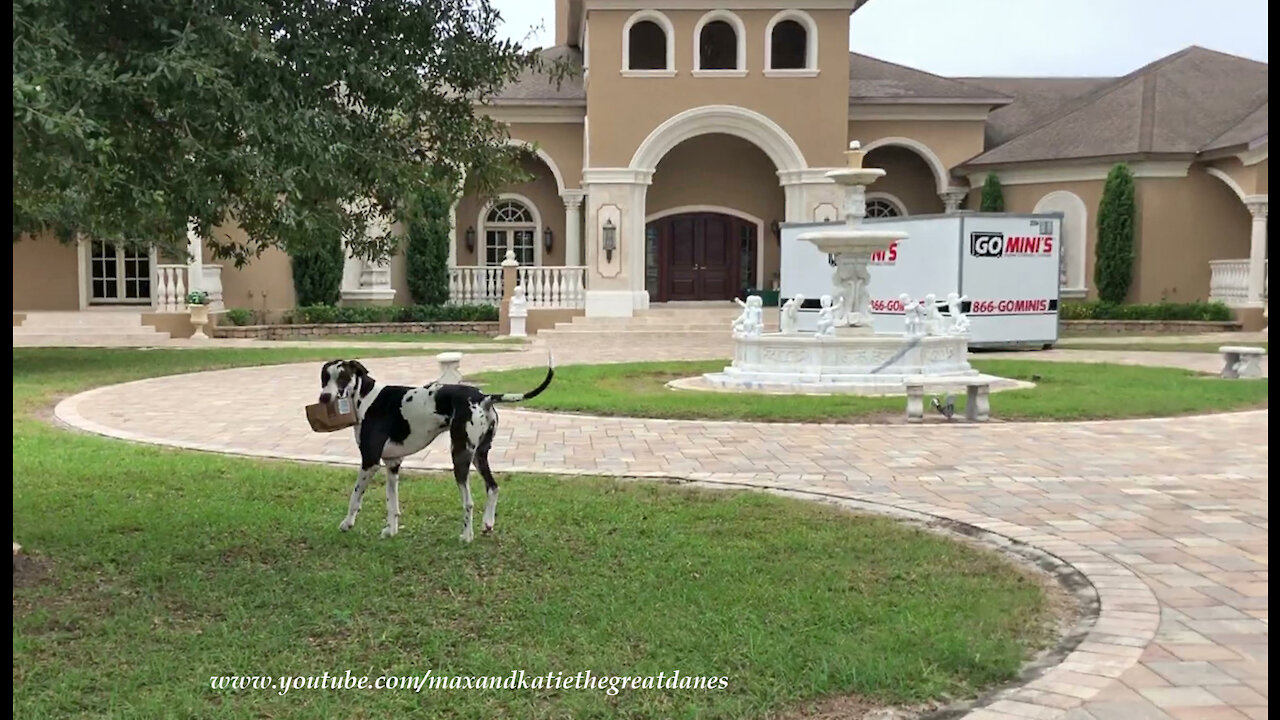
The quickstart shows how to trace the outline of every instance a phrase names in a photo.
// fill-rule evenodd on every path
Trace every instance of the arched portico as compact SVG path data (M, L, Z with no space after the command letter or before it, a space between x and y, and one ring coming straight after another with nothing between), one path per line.
M932 171L938 195L942 196L952 189L949 171L946 166L932 149L919 141L905 137L883 137L867 143L862 149L868 153L878 148L889 146L901 147L910 150L922 158Z
M629 315L648 306L649 298L645 288L645 228L648 215L646 204L648 189L660 161L683 142L703 136L721 134L743 139L760 150L772 164L777 183L784 188L784 220L809 220L818 204L839 202L835 185L825 177L826 168L810 168L800 148L788 132L770 118L749 108L729 105L709 105L682 111L656 126L635 149L627 168L584 168L584 184L589 196L587 217L588 315Z

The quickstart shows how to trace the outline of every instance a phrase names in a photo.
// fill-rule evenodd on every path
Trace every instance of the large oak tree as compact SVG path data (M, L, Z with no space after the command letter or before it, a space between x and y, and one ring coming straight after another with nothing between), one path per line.
M189 218L221 256L243 261L271 246L304 248L311 239L341 232L362 257L384 258L397 242L378 230L364 232L376 216L391 216L428 184L455 185L461 172L479 192L490 191L513 173L517 150L505 143L505 129L473 109L517 74L541 62L538 54L497 38L498 13L483 0L13 0L13 238L51 230L66 241L74 236L184 248ZM248 240L238 243L210 232L230 216L247 231ZM564 67L543 68L562 75Z

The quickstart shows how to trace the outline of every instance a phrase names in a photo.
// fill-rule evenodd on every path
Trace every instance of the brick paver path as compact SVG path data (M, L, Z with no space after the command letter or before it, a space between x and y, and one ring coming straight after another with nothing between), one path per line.
M1049 719L1086 720L1205 720L1266 717L1268 705L1267 413L1263 411L1160 420L972 425L825 425L671 421L558 415L507 409L491 459L496 470L557 472L640 477L666 477L842 497L960 521L1034 545L1070 563L1094 583L1102 610L1085 641L1053 670L966 716L971 720ZM350 433L311 434L301 411L318 393L317 363L159 378L94 390L62 401L56 416L73 426L114 437L217 452L353 464L356 457ZM559 363L724 356L723 344L674 341L640 348L616 344L556 345ZM1208 354L1065 351L1020 355L1029 359L1140 362L1217 369L1217 358ZM382 382L422 383L437 376L432 358L371 359L367 364ZM546 361L543 348L526 352L467 356L464 372L535 365ZM438 469L447 467L446 445L440 443L405 466ZM414 504L407 501L404 526L412 533Z

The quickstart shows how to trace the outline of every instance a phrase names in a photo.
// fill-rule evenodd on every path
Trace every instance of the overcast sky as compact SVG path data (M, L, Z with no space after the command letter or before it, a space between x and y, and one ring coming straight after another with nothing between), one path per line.
M1153 60L1193 44L1262 61L1268 61L1267 0L873 0L851 17L851 50L943 75L1040 75L1111 76L1125 74ZM534 46L548 46L554 43L554 0L490 0L504 16L506 36Z

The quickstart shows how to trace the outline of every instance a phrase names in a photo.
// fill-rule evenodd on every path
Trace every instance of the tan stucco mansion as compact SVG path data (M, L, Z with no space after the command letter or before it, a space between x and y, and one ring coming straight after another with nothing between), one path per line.
M528 168L534 178L486 204L465 196L454 207L453 294L459 300L493 300L502 259L513 252L535 304L595 315L628 316L654 302L731 299L749 288L772 288L779 270L779 222L833 220L839 215L837 188L824 177L852 139L869 151L866 163L889 171L869 194L869 215L907 215L976 209L982 180L992 171L1002 179L1008 212L1064 212L1063 296L1090 297L1096 216L1105 174L1115 162L1126 161L1135 173L1139 212L1134 302L1220 298L1249 315L1260 314L1265 290L1268 142L1268 65L1192 46L1118 78L946 78L850 52L850 17L865 0L557 0L555 55L581 66L581 75L559 84L531 73L511 85L481 110L509 124L512 141L533 145L539 160ZM224 306L278 311L294 304L287 257L274 251L242 270L212 266L204 256L185 266L167 266L93 241L70 247L40 239L13 244L14 310L75 310L100 303L163 303L157 299L185 271L182 281L221 291ZM381 267L349 259L342 292L348 302L409 302L401 257Z

